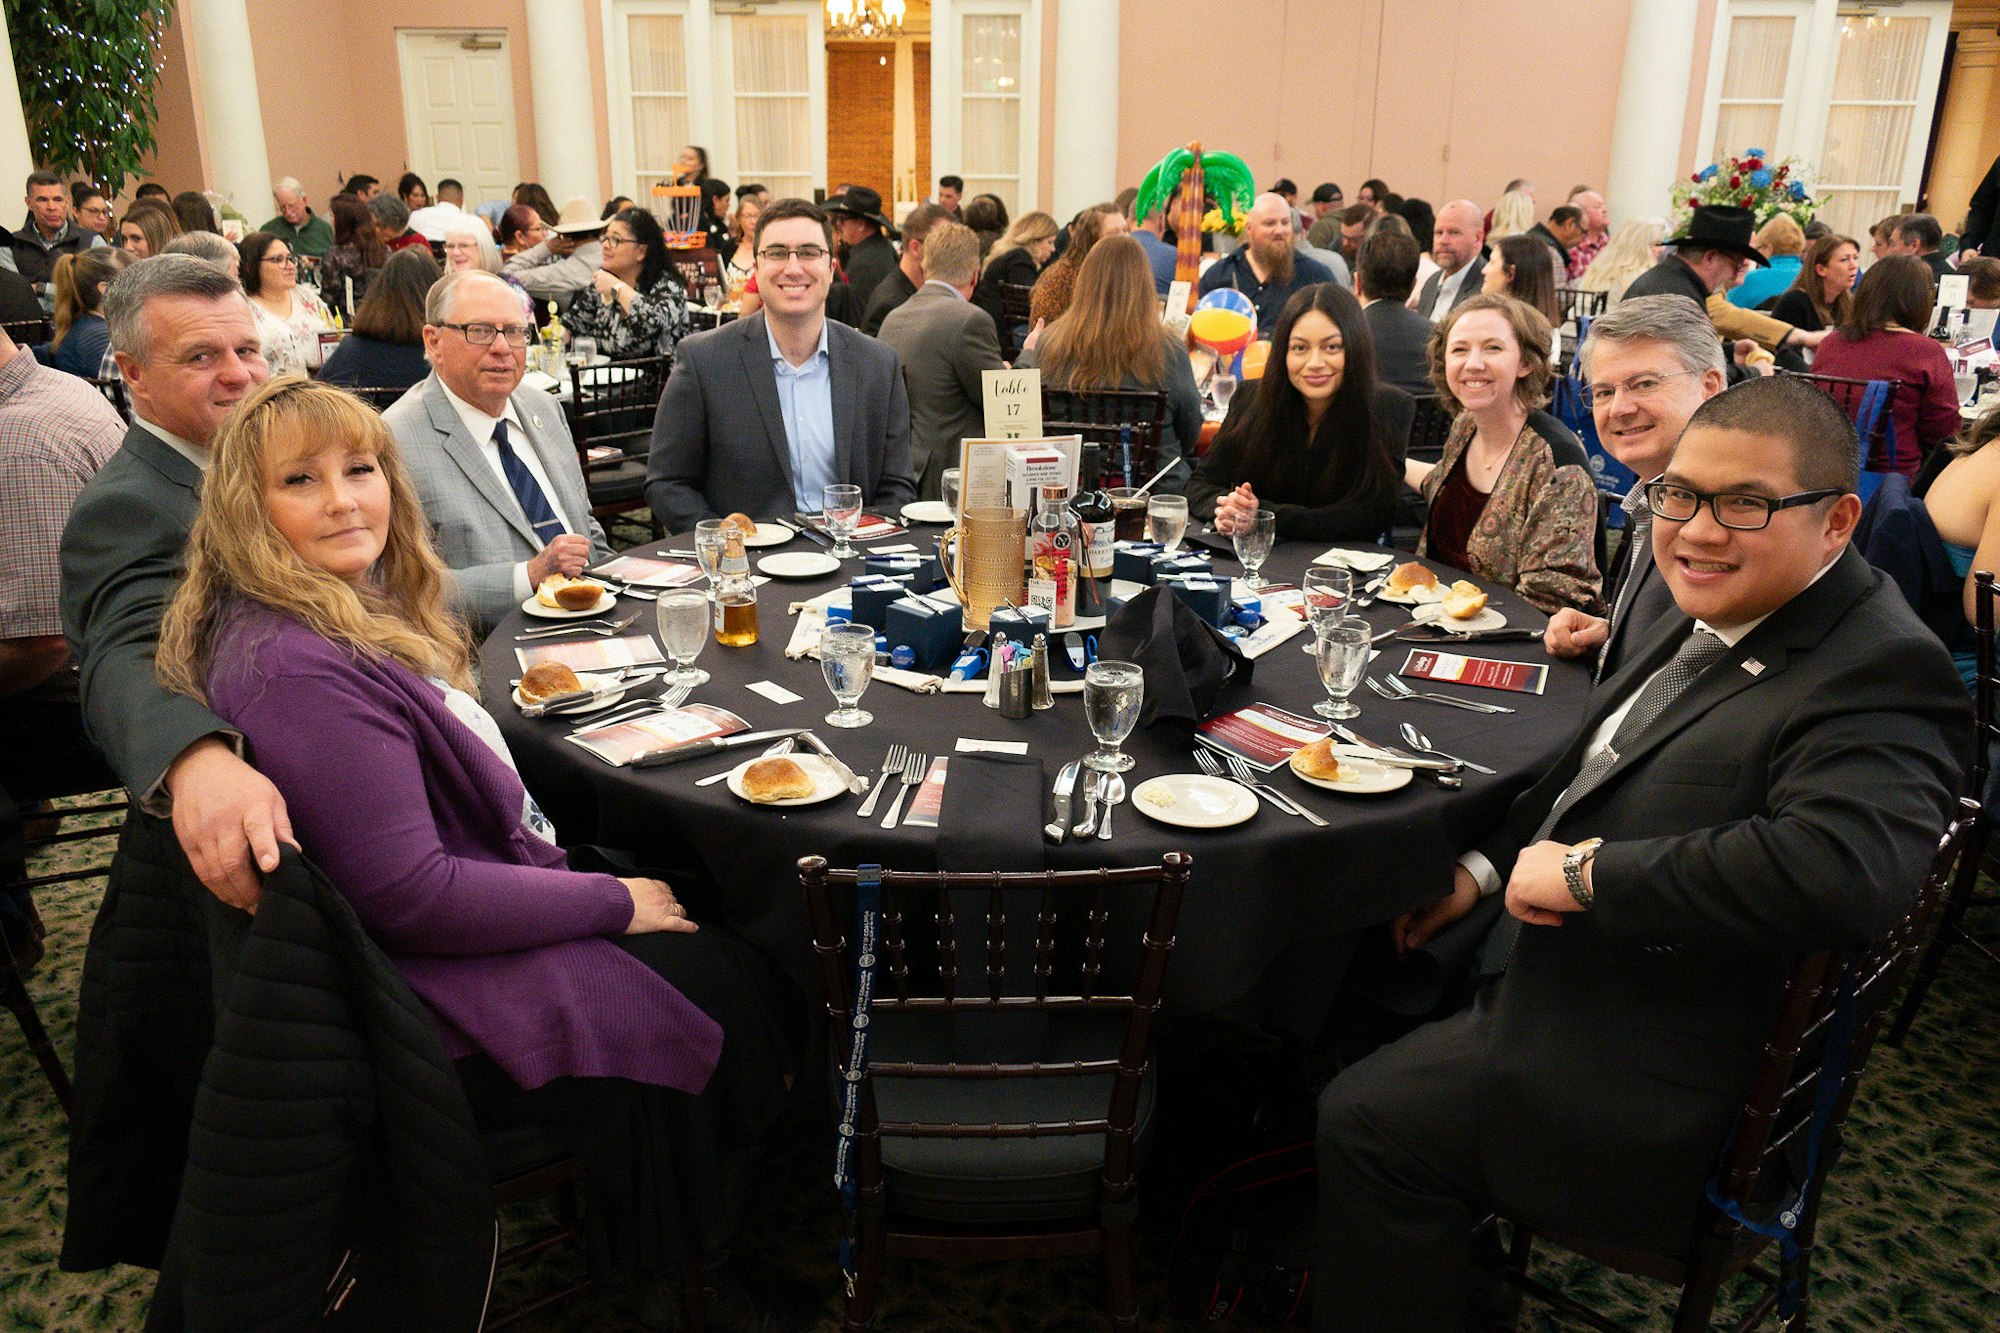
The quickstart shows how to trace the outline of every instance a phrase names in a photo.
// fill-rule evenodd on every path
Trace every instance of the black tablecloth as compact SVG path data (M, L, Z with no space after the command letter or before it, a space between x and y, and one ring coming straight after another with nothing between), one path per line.
M1331 824L1323 830L1263 804L1252 821L1226 830L1196 831L1156 824L1128 800L1117 809L1114 838L1047 847L1051 869L1143 865L1174 849L1191 852L1195 864L1168 979L1167 1004L1179 1012L1207 1012L1243 998L1287 948L1381 922L1444 894L1457 852L1494 827L1515 795L1554 760L1574 728L1590 683L1580 663L1553 662L1543 697L1445 685L1433 688L1518 708L1514 715L1482 715L1425 702L1390 702L1358 689L1356 730L1373 740L1397 745L1396 723L1411 719L1439 746L1499 770L1496 777L1466 771L1463 791L1443 791L1423 775L1394 794L1345 796L1306 785L1281 768L1272 781ZM725 769L755 750L651 770L616 769L563 739L578 719L526 719L507 699L523 615L503 621L481 650L482 686L526 779L567 840L628 847L666 871L711 879L714 901L695 903L766 949L810 992L818 984L795 860L816 853L838 866L873 861L894 869L935 869L935 828L879 828L888 793L871 819L856 818L859 796L796 809L749 806L719 784L696 788L694 779ZM859 560L816 582L774 581L760 589L761 641L739 650L709 642L697 664L714 675L692 698L728 707L759 728L811 725L853 769L872 780L890 744L900 742L929 755L950 752L959 737L1027 742L1052 779L1061 765L1092 747L1079 695L1058 695L1055 708L1009 722L972 694L919 695L877 682L862 700L877 720L864 730L842 732L819 724L833 706L816 662L786 660L790 603L826 591L861 570ZM1226 690L1220 710L1260 701L1303 715L1324 695L1302 634L1257 659L1252 686ZM1139 732L1124 747L1136 760L1127 788L1162 773L1197 771L1185 744L1164 732ZM1263 571L1270 580L1295 581L1323 543L1287 542L1274 550ZM1535 662L1549 661L1539 642L1517 641L1473 646L1476 655ZM1491 589L1491 605L1518 625L1542 625L1542 615L1506 590ZM1363 614L1380 630L1408 620L1407 608L1380 602ZM769 679L805 697L779 706L744 687ZM1370 674L1387 674L1403 664L1409 646L1389 640ZM651 603L626 599L619 610L643 613L630 632L651 627ZM1051 817L1047 793L1042 807L1019 816L1038 825ZM912 539L928 544L939 530L919 527ZM1218 555L1218 572L1237 573L1234 561Z

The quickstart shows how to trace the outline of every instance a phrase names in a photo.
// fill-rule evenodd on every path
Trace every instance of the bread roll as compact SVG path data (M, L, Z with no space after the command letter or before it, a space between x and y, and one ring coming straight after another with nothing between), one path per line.
M1291 762L1294 769L1302 775L1323 781L1337 781L1339 774L1339 763L1334 751L1334 743L1329 737L1307 744L1293 755Z
M746 797L754 802L764 803L782 800L808 797L814 794L815 784L799 763L788 757L774 756L755 761L746 768L741 779L741 786Z
M1416 588L1436 588L1438 581L1435 573L1419 562L1408 562L1398 566L1386 580L1385 590L1393 595L1404 595Z
M1474 617L1486 607L1488 600L1487 594L1475 584L1463 579L1452 584L1442 601L1442 609L1447 616L1462 620Z
M530 668L523 675L519 689L520 698L531 704L563 694L578 692L583 688L579 679L571 668L558 662L545 662Z
M571 611L585 610L597 605L605 590L603 585L590 580L574 579L555 573L543 580L537 591L537 601L544 606Z
M747 537L755 535L757 526L755 520L740 512L736 512L725 517L723 523L734 525Z

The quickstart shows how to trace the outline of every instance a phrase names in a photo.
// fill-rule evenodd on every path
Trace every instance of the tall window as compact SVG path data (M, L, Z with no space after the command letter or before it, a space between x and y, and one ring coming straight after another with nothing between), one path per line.
M1767 147L1777 142L1788 88L1797 19L1790 16L1737 16L1729 26L1726 57L1712 143L1713 161L1740 153L1747 146Z
M775 197L811 197L813 178L809 46L821 33L805 15L774 15L735 15L728 19L732 52L735 180L764 183Z
M959 172L965 179L965 194L993 193L1005 203L1011 216L1021 208L1022 108L1022 21L1017 15L974 14L962 18L961 70L962 100Z
M677 14L632 14L627 16L628 68L635 197L646 201L654 184L671 184L674 178L674 162L679 150L691 140L684 18Z
M1918 97L1930 24L1926 18L1844 16L1820 167L1820 186L1827 199L1820 215L1841 234L1860 235L1870 224L1894 211L1903 193L1904 161L1915 130L1919 143L1928 129L1929 102L1920 119Z

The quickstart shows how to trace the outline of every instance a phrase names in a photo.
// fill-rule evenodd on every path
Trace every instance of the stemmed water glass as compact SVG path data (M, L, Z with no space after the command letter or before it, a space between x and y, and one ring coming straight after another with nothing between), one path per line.
M836 621L825 626L820 637L820 657L824 679L839 707L825 718L829 725L840 728L862 727L872 722L872 714L858 708L856 704L871 682L875 664L876 632L872 626Z
M859 553L849 544L862 512L862 491L858 485L838 484L824 487L822 511L829 530L836 543L830 554L838 559L851 559Z
M1353 573L1345 567L1311 566L1301 579L1302 609L1316 637L1323 626L1345 615L1353 597ZM1316 645L1309 643L1303 646L1307 653L1316 652Z
M1175 552L1183 539L1188 525L1188 502L1184 495L1153 495L1147 501L1148 540L1160 545L1167 554Z
M1130 769L1135 761L1119 749L1136 724L1144 695L1144 677L1140 666L1127 662L1101 660L1087 666L1084 681L1084 703L1087 722L1100 748L1083 758L1084 765L1092 769L1107 772L1118 772Z
M1219 416L1226 417L1234 393L1238 386L1238 379L1228 371L1226 363L1219 363L1216 371L1211 377L1209 384L1211 397Z
M1275 511L1260 508L1249 518L1236 522L1232 534L1234 551L1245 572L1245 581L1251 590L1260 591L1264 586L1260 571L1274 544L1276 519Z
M694 538L694 548L697 560L702 572L709 580L712 590L720 582L722 561L732 526L721 519L701 520L697 525Z
M955 467L943 469L941 476L941 487L943 503L952 511L955 517L957 513L962 469Z
M656 618L662 646L675 663L675 670L669 674L667 682L670 687L684 686L691 689L710 680L710 674L692 666L706 642L710 620L710 598L705 591L681 589L662 592L656 601Z
M1330 622L1316 632L1315 649L1318 672L1330 698L1313 706L1313 711L1323 717L1344 721L1361 716L1361 709L1352 703L1349 697L1359 684L1365 671L1370 649L1368 623L1358 618L1343 617Z

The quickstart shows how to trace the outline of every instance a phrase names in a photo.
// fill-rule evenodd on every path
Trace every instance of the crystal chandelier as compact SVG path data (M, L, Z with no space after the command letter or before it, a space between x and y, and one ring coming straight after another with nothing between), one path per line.
M897 36L901 34L907 7L906 0L824 0L829 35L838 38L872 39Z

